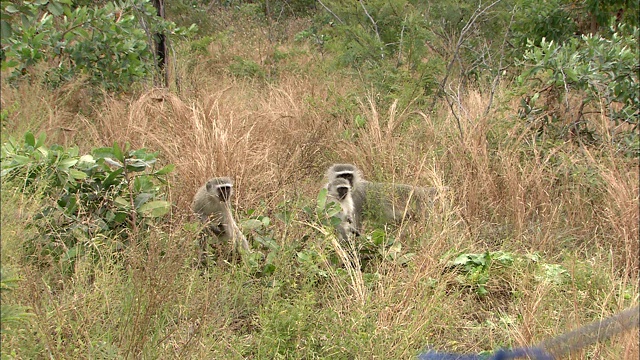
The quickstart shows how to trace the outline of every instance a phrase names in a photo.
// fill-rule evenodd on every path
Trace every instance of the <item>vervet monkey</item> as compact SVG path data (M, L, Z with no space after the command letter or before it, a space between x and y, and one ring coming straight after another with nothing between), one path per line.
M353 164L334 164L327 171L328 184L339 178L346 179L351 185L350 193L353 201L355 225L359 231L362 215L367 215L381 220L385 222L401 222L405 217L413 218L423 214L432 205L438 193L438 189L421 187L404 184L370 182L363 179L360 171Z
M350 186L349 193L353 206L353 220L354 227L359 233L360 229L360 226L365 203L367 181L363 180L360 172L353 164L333 164L327 171L326 176L329 182L324 186L328 188L329 184L339 179L347 180Z
M234 251L243 252L249 252L250 250L247 240L240 230L235 221L231 211L231 198L233 194L233 181L227 177L220 177L216 178L212 178L199 188L194 197L192 205L193 210L206 225L207 229L218 238L231 244Z
M346 240L352 234L359 236L359 224L356 216L353 199L351 195L351 186L348 180L341 178L337 178L326 185L328 192L328 199L339 203L342 209L338 216L341 220L338 230L341 239Z

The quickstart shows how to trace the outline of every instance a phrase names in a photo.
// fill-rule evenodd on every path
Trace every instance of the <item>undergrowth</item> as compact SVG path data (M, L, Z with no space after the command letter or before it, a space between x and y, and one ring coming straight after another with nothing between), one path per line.
M585 142L573 135L542 133L550 129L525 120L544 116L519 111L525 89L505 80L493 90L469 87L452 105L441 99L430 113L424 99L395 101L379 94L363 76L336 70L333 54L318 52L311 41L294 41L305 22L293 19L289 27L278 28L278 43L247 20L219 32L179 54L174 72L181 81L180 89L147 89L138 93L117 95L84 89L80 79L54 91L35 83L2 84L2 143L32 146L17 159L33 165L12 179L3 174L1 224L3 283L6 268L13 274L10 289L2 291L2 312L11 305L17 321L2 321L2 358L287 358L411 358L427 348L461 352L487 352L498 348L528 346L638 304L639 172L633 151L620 151L620 141ZM339 242L331 225L336 210L318 197L326 167L335 162L356 163L367 179L451 189L422 220L391 225L366 221L362 237L351 243ZM234 213L254 252L247 262L218 261L205 268L198 266L197 223L189 211L195 190L211 176L232 176L235 184ZM70 226L118 223L128 239L116 250L101 247L96 256L77 256L69 268L59 266L70 254L45 263L31 261L29 242L43 234L36 225L39 212L53 206L62 216L59 229L43 237L63 248L70 243L60 238ZM569 358L637 359L639 335L635 331L583 349ZM132 216L144 217L140 195L169 211L131 230ZM580 118L585 128L606 131L610 123L605 111ZM103 196L73 212L64 200L72 194ZM101 184L111 175L119 194L83 186L88 177ZM112 241L123 235L95 230L80 241ZM106 159L128 166L143 161L134 181ZM149 168L150 160L175 166L172 172ZM82 154L90 154L97 167L78 167ZM39 148L62 156L32 155ZM3 154L2 169L10 168L9 158ZM116 144L130 144L129 149L116 149ZM65 158L79 160L68 167ZM24 184L37 185L27 192Z

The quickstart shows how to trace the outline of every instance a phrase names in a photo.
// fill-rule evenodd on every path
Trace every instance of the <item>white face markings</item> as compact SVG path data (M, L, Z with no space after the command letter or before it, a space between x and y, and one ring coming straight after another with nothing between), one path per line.
M353 224L354 220L355 212L353 200L351 193L351 186L348 180L342 177L338 177L326 185L329 198L334 200L340 204L342 211L337 216L342 220L340 226L342 236L348 236L349 234L358 233Z

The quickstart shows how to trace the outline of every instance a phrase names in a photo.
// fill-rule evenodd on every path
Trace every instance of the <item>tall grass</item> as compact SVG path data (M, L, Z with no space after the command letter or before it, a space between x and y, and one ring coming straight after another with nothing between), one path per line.
M580 146L573 142L551 144L537 141L529 128L517 119L517 99L508 98L509 83L497 92L500 105L485 114L490 96L472 90L459 103L464 110L454 117L444 104L434 114L377 101L364 84L310 63L312 50L301 46L281 66L297 70L279 72L276 80L237 77L225 70L234 53L264 63L249 47L256 46L272 51L277 46L255 34L250 43L239 37L215 41L210 48L226 51L194 60L179 59L178 75L186 84L181 92L150 88L130 95L85 94L80 82L53 92L35 83L12 87L2 82L2 108L9 111L3 128L16 137L28 128L45 131L53 142L79 144L84 151L116 142L158 150L164 162L177 165L170 192L175 208L172 228L149 230L117 260L106 253L99 265L80 262L70 279L25 261L21 250L26 216L40 206L39 200L24 198L3 181L2 204L2 264L16 268L24 280L6 301L29 305L36 318L25 329L3 334L2 355L35 358L411 358L428 345L452 351L483 351L502 346L528 346L638 303L639 166L604 144L599 148ZM353 162L361 168L368 179L451 189L425 221L386 228L387 234L401 243L403 252L416 254L406 266L378 258L365 275L359 265L339 269L321 261L318 266L330 275L322 278L301 268L295 254L324 241L324 236L305 223L302 205L313 205L326 167L333 162ZM276 269L271 276L258 276L245 266L220 262L204 270L192 266L197 255L195 235L182 227L191 220L188 206L197 188L211 176L233 176L237 191L235 207L241 219L248 213L271 216L274 236L281 249L274 254ZM510 268L491 267L486 296L479 296L445 265L459 253L501 250L519 258ZM639 355L636 331L587 348L571 358L635 359ZM283 209L292 212L295 221L287 222L279 216ZM559 267L567 271L557 280L548 272ZM80 106L71 99L97 98ZM347 248L342 262L353 260ZM354 121L356 114L366 121L362 125ZM537 262L525 259L537 254Z

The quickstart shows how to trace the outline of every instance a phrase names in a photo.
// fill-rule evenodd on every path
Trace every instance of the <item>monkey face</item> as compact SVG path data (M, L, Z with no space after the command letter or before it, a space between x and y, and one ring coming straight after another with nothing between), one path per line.
M327 173L327 177L329 181L342 178L348 181L352 188L354 187L355 183L359 181L359 177L360 177L358 169L352 164L334 164L328 169Z
M351 187L347 179L341 178L337 178L326 186L330 196L341 202L345 200L349 194Z
M228 202L230 199L233 193L233 189L232 185L228 184L226 185L222 185L217 188L217 195L221 202Z
M233 194L233 186L232 182L228 179L224 178L217 178L209 181L206 185L207 192L214 195L219 201L224 203L228 202Z
M354 173L350 171L344 171L346 172L341 172L336 174L337 179L338 178L342 178L347 180L351 186L353 186L354 178Z
M348 196L350 188L348 187L350 186L343 185L337 187L338 200L343 201Z

